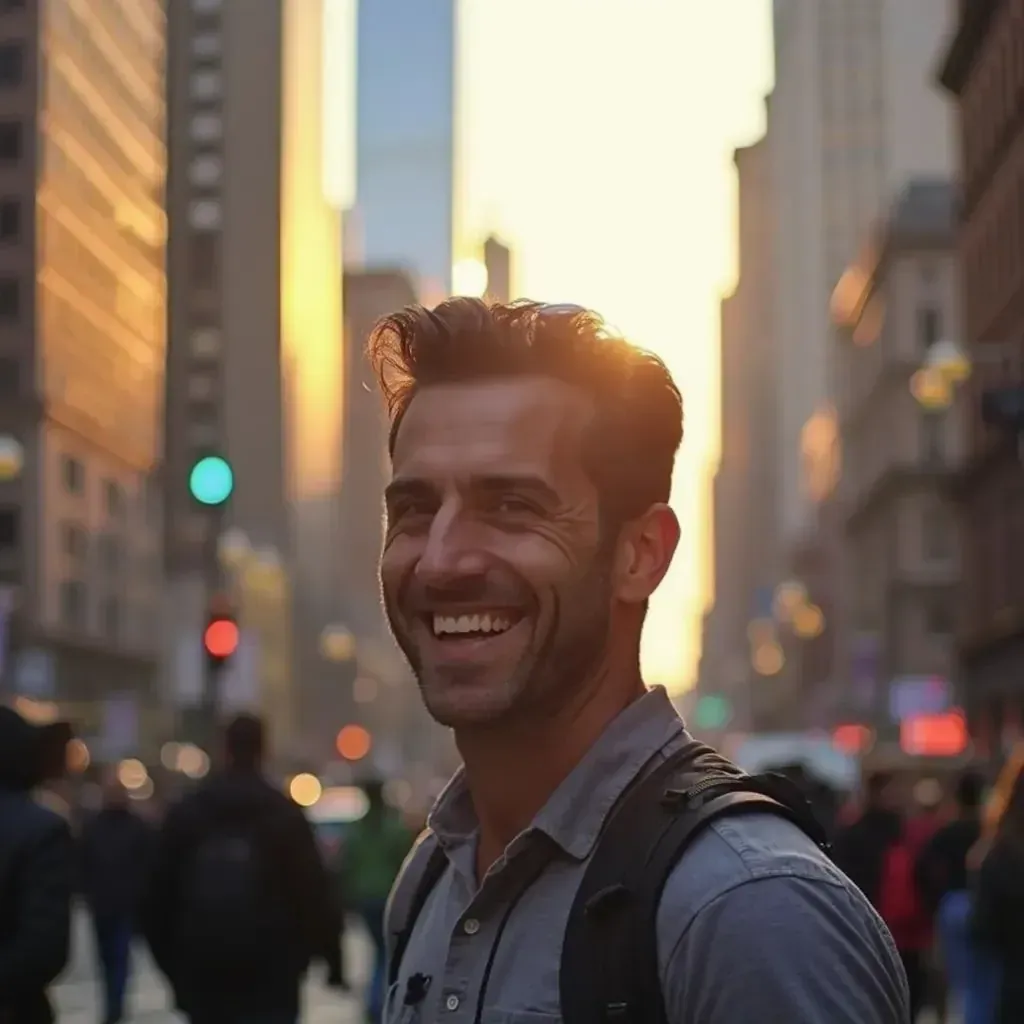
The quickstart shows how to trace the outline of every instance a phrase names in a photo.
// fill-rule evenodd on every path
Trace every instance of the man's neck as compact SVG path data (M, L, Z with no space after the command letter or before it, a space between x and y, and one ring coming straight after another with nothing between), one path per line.
M635 686L628 689L602 687L584 690L587 699L569 703L555 712L497 727L456 730L456 742L465 765L466 780L480 827L478 866L480 878L514 838L528 826L566 777L570 774L610 724L627 706L646 692L637 669Z

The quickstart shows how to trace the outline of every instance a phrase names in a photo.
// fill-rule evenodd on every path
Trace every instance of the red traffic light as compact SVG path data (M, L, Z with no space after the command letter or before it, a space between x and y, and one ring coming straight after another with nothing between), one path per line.
M204 647L208 655L214 658L223 659L231 657L237 650L239 643L239 630L237 625L231 618L219 618L211 621L206 628L203 639Z

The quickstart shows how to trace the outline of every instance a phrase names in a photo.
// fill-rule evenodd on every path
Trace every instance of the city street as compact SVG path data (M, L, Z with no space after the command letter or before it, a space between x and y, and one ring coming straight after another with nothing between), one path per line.
M101 1005L88 918L83 912L77 916L73 961L54 992L58 1024L96 1024L101 1018ZM142 1024L171 1024L182 1019L168 1009L168 995L160 977L142 948L136 954L127 1021ZM323 968L319 966L307 987L302 1024L354 1024L361 1019L357 998L326 990L319 980ZM354 925L347 950L350 977L358 992L368 974L369 947Z

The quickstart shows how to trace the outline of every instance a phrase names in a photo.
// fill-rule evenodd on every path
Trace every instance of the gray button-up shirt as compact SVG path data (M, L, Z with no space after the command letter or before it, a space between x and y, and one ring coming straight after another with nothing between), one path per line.
M718 820L697 837L668 880L656 922L663 996L671 1024L906 1024L909 1020L905 976L889 934L860 891L792 823L768 814ZM559 965L563 935L573 899L606 817L631 782L689 739L664 691L657 687L623 712L551 797L529 828L514 840L478 887L475 866L477 823L463 776L455 775L428 820L447 856L448 866L421 911L386 1004L385 1024L542 1024L559 1022ZM415 1006L403 1005L408 979L417 972L432 979L424 999Z

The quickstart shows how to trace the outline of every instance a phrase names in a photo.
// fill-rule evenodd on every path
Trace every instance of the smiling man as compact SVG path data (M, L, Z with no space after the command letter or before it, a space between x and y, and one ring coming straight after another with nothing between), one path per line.
M392 478L386 493L387 527L380 568L384 599L394 635L416 673L425 705L435 720L453 729L464 765L435 805L424 837L405 865L388 909L392 959L385 1022L582 1022L580 1009L597 1000L595 1020L720 1024L753 1020L791 1024L905 1024L906 984L890 938L864 898L775 800L689 826L677 860L669 858L650 913L650 958L614 955L614 939L580 935L599 899L618 889L638 898L655 874L650 821L659 827L677 790L660 782L699 764L735 781L736 770L692 742L662 689L646 689L639 668L640 639L648 600L667 572L679 538L679 524L667 502L683 425L681 395L661 361L610 333L597 315L577 307L519 303L502 306L460 297L430 310L415 306L384 319L371 337L370 354L392 417ZM616 883L587 898L602 870Z

